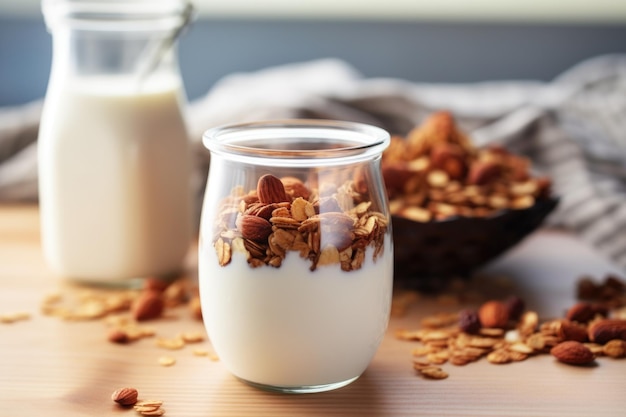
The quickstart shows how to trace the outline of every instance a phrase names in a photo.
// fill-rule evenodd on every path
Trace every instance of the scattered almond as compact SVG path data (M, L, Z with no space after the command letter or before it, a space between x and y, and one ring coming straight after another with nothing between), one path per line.
M588 331L590 340L600 344L604 344L614 339L626 340L626 319L603 319L592 323L590 326Z
M595 314L592 304L585 302L579 302L571 307L566 313L566 317L568 320L575 321L582 323L586 323L593 319Z
M580 342L572 341L566 341L561 343L560 343L551 349L550 353L561 362L574 365L581 365L588 364L594 361L595 357L591 350Z
M508 323L501 328L495 327L483 327L483 323L478 322L478 328L466 328L463 320L473 320L472 310L463 310L458 313L439 313L420 319L422 328L412 330L404 329L396 332L396 337L403 340L421 343L411 349L414 369L423 376L422 370L435 373L445 362L457 366L464 366L485 357L488 362L495 364L503 364L526 360L533 356L550 353L562 362L577 365L590 363L597 357L609 357L617 359L626 357L626 340L622 339L626 317L626 309L619 300L619 296L612 294L609 305L617 306L610 310L602 303L577 304L574 308L568 309L566 316L579 319L581 322L566 319L551 319L540 323L538 314L534 311L523 311L523 300L514 301L518 308L514 314L518 319L511 317L513 297L502 303L508 307ZM500 301L493 299L480 306L485 322L491 326L494 322L493 317L500 315L502 308ZM604 285L626 291L626 284L622 286L620 280L613 276L611 280L607 279ZM577 315L590 304L593 317L588 323L585 316ZM606 319L607 314L612 318ZM458 319L454 322L455 315Z
M144 290L140 296L134 301L132 308L132 314L135 320L140 321L155 319L160 317L164 309L164 300L161 292L150 290Z
M479 308L478 315L479 319L482 326L488 328L503 328L507 326L509 318L508 313L508 307L502 302L494 300L485 303Z
M111 399L115 402L123 406L128 406L136 404L138 395L137 389L133 388L121 388L114 391L111 396Z
M567 341L571 340L581 342L585 342L588 340L587 331L586 327L576 322L572 322L568 320L562 320L558 329L558 335L562 340Z
M110 330L107 337L110 342L120 344L125 344L129 342L131 340L127 332L126 332L121 329L115 328Z

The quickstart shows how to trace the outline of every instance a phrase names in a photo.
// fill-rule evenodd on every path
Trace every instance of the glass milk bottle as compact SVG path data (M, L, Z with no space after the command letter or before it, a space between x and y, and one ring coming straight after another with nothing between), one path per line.
M189 21L190 9L185 1L43 0L42 10L53 39L53 56L51 72L39 132L39 190L42 243L45 257L54 273L70 279L103 284L129 283L133 278L170 276L178 271L188 250L192 234L189 143L182 111L185 98L173 46L180 30Z
M252 123L208 130L204 136L204 143L211 153L211 164L203 203L199 250L199 280L203 317L208 334L222 364L238 378L260 388L282 392L301 393L326 391L346 385L358 378L370 363L384 335L389 316L392 291L393 255L389 210L380 168L381 153L389 145L389 135L381 129L361 124L335 121L291 120L287 121Z

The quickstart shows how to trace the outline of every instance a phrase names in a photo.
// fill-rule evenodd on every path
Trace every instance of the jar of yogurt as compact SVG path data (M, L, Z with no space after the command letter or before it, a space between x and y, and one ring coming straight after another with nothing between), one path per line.
M392 293L393 254L388 204L380 167L381 154L389 143L389 134L376 127L351 122L308 120L287 120L251 123L212 129L204 134L203 143L211 151L211 163L202 212L199 248L199 280L203 317L210 340L221 361L237 378L260 388L289 393L319 392L341 387L355 380L365 371L376 352L387 327Z
M186 1L110 0L43 0L42 6L47 25L53 37L53 61L39 132L39 190L42 242L45 257L52 270L62 277L99 284L123 284L147 276L166 277L177 273L190 246L192 234L190 171L190 151L183 113L185 97L173 46L177 35L189 20L190 10Z

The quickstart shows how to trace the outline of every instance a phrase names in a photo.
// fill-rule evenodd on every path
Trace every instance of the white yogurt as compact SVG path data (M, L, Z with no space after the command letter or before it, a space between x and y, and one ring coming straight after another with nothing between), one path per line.
M387 327L391 303L393 259L389 249L373 263L372 258L373 247L367 249L366 260L360 269L348 272L342 271L339 265L318 266L317 270L309 271L310 261L300 258L297 252L289 252L279 268L265 266L250 268L243 253L234 253L231 263L224 267L219 266L212 242L200 242L199 275L204 321L211 341L219 357L234 375L249 382L276 387L303 387L330 384L351 380L361 375L375 354ZM391 243L386 239L385 248Z
M42 118L39 141L40 195L42 242L46 258L53 270L62 276L95 281L113 281L128 278L171 273L179 268L189 246L191 235L191 209L189 179L190 161L187 135L179 103L181 87L174 79L156 80L140 92L133 90L134 82L125 85L108 77L57 86L49 94Z

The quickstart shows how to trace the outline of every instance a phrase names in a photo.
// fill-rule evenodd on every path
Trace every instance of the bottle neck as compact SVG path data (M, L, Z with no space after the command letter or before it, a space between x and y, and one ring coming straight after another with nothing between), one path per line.
M126 83L145 83L156 77L180 77L176 57L176 39L181 28L188 23L189 16L183 6L188 3L183 0L166 0L162 2L152 2L141 0L107 1L101 0L97 2L69 0L43 0L42 8L46 22L53 39L53 57L51 77L57 80L61 78L79 80L87 78L106 78Z

